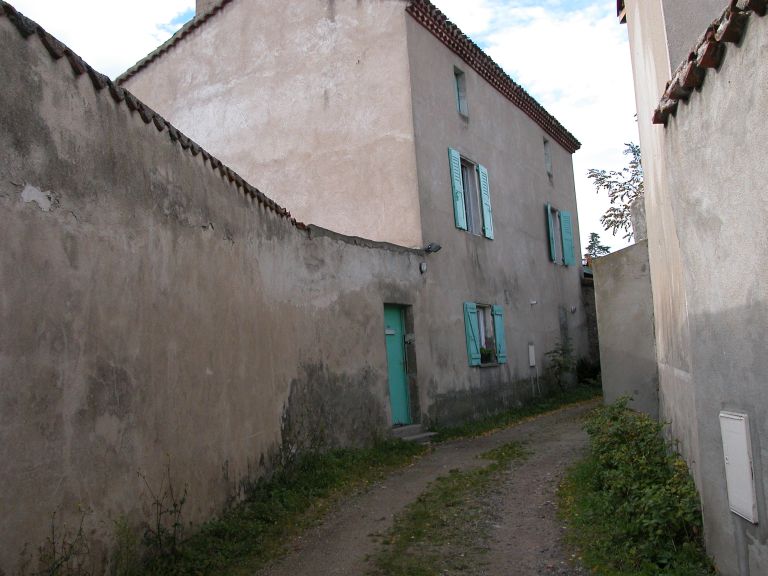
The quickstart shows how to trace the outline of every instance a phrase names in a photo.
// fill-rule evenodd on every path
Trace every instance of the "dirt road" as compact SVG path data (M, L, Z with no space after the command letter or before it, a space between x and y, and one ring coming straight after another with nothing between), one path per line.
M499 478L491 492L485 496L490 511L491 535L485 546L485 561L471 572L493 576L521 575L548 575L573 576L588 573L572 563L562 540L563 527L556 514L556 489L566 468L583 454L588 440L581 428L581 418L596 404L588 403L559 410L485 437L442 444L410 467L394 474L364 493L351 495L341 501L322 523L296 540L286 558L260 572L261 576L364 576L370 569L370 557L376 553L378 544L375 535L384 533L392 526L394 517L419 496L432 481L454 469L467 470L488 464L476 456L509 442L522 442L531 454L525 460L513 463Z

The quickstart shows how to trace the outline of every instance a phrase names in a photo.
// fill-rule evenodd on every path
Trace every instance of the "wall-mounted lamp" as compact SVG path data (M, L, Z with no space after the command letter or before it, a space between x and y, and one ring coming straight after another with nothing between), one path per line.
M531 306L534 306L538 304L539 303L535 300L530 300L530 302L529 302Z
M429 242L423 249L427 254L435 253L439 252L442 248L442 246L436 243Z
M571 309L571 313L574 314L575 314L577 310L577 306L572 306Z
M421 262L419 265L419 269L421 274L425 274L427 271L427 263L425 262Z

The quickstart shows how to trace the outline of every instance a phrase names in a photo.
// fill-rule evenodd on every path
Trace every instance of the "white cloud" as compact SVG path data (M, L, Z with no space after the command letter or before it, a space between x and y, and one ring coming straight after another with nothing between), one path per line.
M136 0L119 2L112 0L12 0L13 6L22 13L35 21L81 56L96 69L112 77L119 74L164 42L178 26L171 24L178 16L194 8L195 0Z
M618 169L626 164L622 152L625 142L638 141L637 130L634 120L635 101L626 28L618 23L612 4L604 1L536 2L513 0L483 0L483 10L492 12L483 16L484 28L479 28L469 9L467 17L457 12L454 20L463 30L465 26L475 28L473 37L487 52L502 67L583 143L582 148L574 157L580 228L583 247L590 232L599 232L605 242L615 249L625 246L626 242L603 231L599 218L608 206L607 200L597 195L586 176L588 168ZM435 0L436 6L447 10L452 3L446 0Z

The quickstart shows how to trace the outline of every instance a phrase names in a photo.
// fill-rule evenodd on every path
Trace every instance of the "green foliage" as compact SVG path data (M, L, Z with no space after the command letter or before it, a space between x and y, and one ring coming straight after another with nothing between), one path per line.
M269 561L282 555L289 539L320 519L334 497L355 487L367 484L380 478L393 469L407 464L424 451L423 446L401 441L386 441L364 450L343 449L321 454L309 454L298 458L290 465L274 474L271 478L260 481L251 488L244 501L228 509L218 518L204 524L191 536L180 544L175 556L157 555L151 558L145 567L144 574L161 576L190 575L218 575L251 573Z
M560 390L565 391L567 376L574 371L576 364L574 357L572 344L570 338L566 337L558 342L555 348L546 353L548 374Z
M469 421L459 426L449 427L433 426L432 430L438 434L432 440L438 442L458 438L475 437L491 433L528 418L549 412L570 404L591 400L600 395L601 391L599 387L584 385L580 385L542 398L538 398L531 402L518 407L491 415L475 421Z
M394 525L385 537L384 546L374 558L375 569L371 573L377 576L436 576L466 572L481 561L482 550L478 544L488 539L482 524L488 513L480 502L481 497L491 486L498 473L508 467L512 462L526 457L529 453L520 443L512 442L480 455L480 458L492 461L491 465L466 471L450 470L448 475L437 478L418 498L396 517Z
M561 504L571 524L571 537L581 549L586 563L599 573L608 575L657 576L688 576L710 574L711 567L703 551L701 538L702 528L698 496L685 464L670 448L661 435L663 426L646 415L629 410L625 399L613 405L599 408L588 420L585 427L591 438L591 454L586 460L571 470L561 490Z
M141 560L142 541L138 530L133 530L125 517L120 517L114 522L115 542L111 564L111 572L112 576L141 576L142 572Z
M588 178L592 180L597 192L607 191L610 202L610 206L601 218L601 222L606 231L612 231L613 235L622 230L625 232L624 236L625 240L631 240L633 236L630 214L630 208L633 201L644 194L644 179L640 147L633 143L625 143L624 155L631 157L628 166L618 171L610 171L594 169L588 170Z
M595 258L606 255L610 253L610 247L600 244L601 240L598 233L593 232L590 233L589 242L587 248L587 254L593 258Z

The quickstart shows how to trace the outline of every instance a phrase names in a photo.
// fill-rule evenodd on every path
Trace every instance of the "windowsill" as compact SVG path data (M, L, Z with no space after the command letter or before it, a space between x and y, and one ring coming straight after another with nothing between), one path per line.
M496 362L492 362L494 363L487 363L481 364L478 366L476 367L481 368L489 368L496 367L500 366L500 364Z
M461 112L458 112L459 117L466 122L469 122L469 118L468 114L465 114Z

